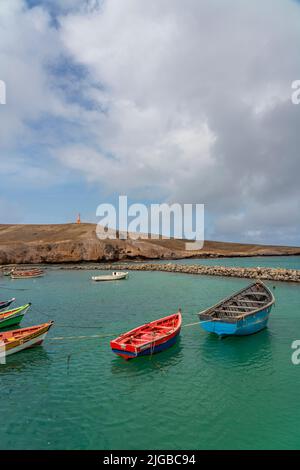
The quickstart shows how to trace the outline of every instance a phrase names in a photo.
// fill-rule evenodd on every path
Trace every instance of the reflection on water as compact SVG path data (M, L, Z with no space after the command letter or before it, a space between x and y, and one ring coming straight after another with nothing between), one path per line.
M38 346L6 357L6 364L0 364L0 374L17 373L25 371L32 370L36 367L39 368L44 367L46 374L47 369L46 367L50 365L51 361L50 355L44 350L43 346Z
M182 359L182 352L181 337L179 337L175 345L165 351L149 356L143 356L127 361L122 358L115 355L112 360L111 373L116 374L123 375L127 377L142 376L151 373L158 373L165 374Z
M273 368L272 351L272 345L273 338L267 327L265 329L255 334L248 336L228 336L222 339L216 335L211 333L206 334L203 340L199 345L200 352L203 358L208 364L217 362L222 364L223 368L230 368L235 367L239 368L248 367L258 369L266 369Z

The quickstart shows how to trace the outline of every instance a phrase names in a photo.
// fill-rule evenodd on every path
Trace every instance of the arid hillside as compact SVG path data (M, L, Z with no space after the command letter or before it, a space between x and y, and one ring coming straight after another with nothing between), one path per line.
M80 224L42 225L0 225L0 264L48 263L113 261L117 260L142 259L174 259L194 257L254 256L261 255L300 255L300 248L294 247L268 246L218 242L214 241L206 241L202 250L196 251L185 251L185 240L172 239L168 240L164 239L154 240L150 239L132 240L99 240L96 236L96 229L95 224Z

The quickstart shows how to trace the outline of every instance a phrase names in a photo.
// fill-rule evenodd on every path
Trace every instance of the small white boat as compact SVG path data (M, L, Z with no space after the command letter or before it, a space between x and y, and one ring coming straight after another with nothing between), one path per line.
M128 275L128 272L112 272L112 274L111 275L107 275L93 276L92 279L94 281L112 281L116 280L127 279Z

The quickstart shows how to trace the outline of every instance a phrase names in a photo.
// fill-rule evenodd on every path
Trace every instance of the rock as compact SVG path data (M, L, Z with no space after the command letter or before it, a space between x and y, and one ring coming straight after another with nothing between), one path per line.
M205 275L231 277L237 277L244 278L279 281L290 282L300 282L300 270L286 270L278 269L260 268L258 271L257 268L246 268L218 266L191 265L175 264L171 263L165 264L153 264L149 263L143 264L134 264L126 263L124 264L103 264L97 267L98 269L109 270L122 270L131 271L135 270L140 271L157 271Z

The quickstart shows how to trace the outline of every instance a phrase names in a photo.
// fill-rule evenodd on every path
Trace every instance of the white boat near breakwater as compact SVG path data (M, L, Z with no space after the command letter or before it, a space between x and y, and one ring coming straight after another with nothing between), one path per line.
M92 279L94 281L112 281L116 280L127 279L128 275L128 272L112 272L112 274L110 275L105 275L93 276Z

